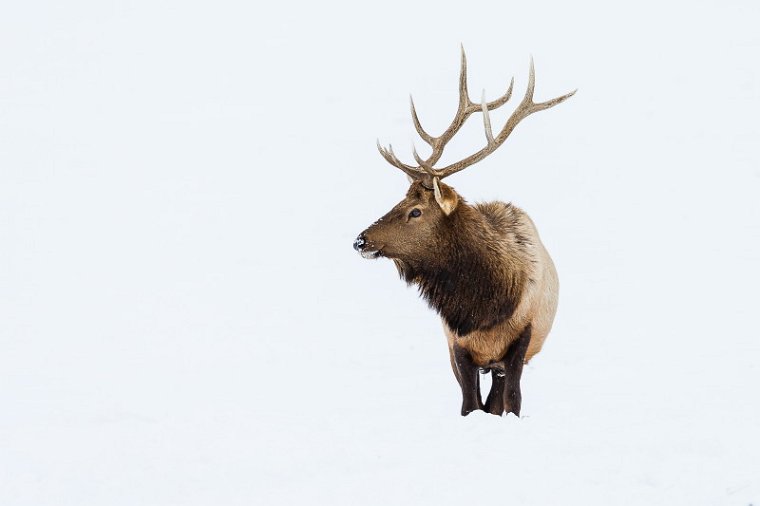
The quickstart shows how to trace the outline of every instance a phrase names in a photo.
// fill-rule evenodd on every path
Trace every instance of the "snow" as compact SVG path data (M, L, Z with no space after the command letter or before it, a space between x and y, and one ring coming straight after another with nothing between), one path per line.
M449 504L496 501L511 504L747 505L760 503L760 327L757 320L760 248L760 59L758 2L568 2L411 4L393 1L369 7L357 3L109 2L7 2L0 10L0 403L0 502L5 506L324 504L328 505ZM447 181L470 201L510 200L530 213L557 265L561 283L560 308L552 334L523 375L523 417L459 416L460 399L439 321L387 260L366 261L350 247L356 235L402 198L408 182L375 151L377 137L408 162L416 138L407 106L411 91L423 126L434 134L445 128L455 110L460 41L468 53L470 90L497 97L515 75L514 105L525 89L530 55L536 60L536 101L579 90L569 101L525 119L496 154ZM484 144L482 119L474 115L441 161L460 159ZM511 109L490 114L498 129Z

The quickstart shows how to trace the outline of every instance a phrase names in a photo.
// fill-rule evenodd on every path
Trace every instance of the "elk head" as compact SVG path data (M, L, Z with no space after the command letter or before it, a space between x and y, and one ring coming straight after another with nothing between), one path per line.
M514 81L512 80L505 94L493 101L485 102L485 91L480 104L474 103L470 100L467 86L466 57L462 47L459 83L459 103L455 117L447 129L438 137L431 136L422 128L412 100L411 111L413 123L418 134L432 149L431 155L424 160L413 148L413 156L418 165L413 167L400 161L393 152L392 145L385 148L377 144L379 152L390 164L406 173L411 184L405 198L386 214L358 236L353 246L365 258L376 258L383 256L393 259L401 271L401 265L418 262L424 258L431 258L446 245L441 243L445 230L451 227L462 207L467 205L455 191L441 180L483 159L502 145L518 123L529 115L555 106L573 95L575 91L548 101L533 103L535 80L534 65L531 57L528 85L524 98L495 137L491 127L489 112L505 104L511 97ZM482 112L486 141L486 145L474 154L440 169L432 168L442 156L445 146L461 128L467 119L475 112Z

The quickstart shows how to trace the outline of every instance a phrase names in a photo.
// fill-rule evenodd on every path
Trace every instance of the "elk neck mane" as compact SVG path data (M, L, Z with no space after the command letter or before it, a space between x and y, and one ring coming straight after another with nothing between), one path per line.
M513 314L529 276L531 239L520 233L520 210L511 205L498 202L469 206L462 200L459 206L447 217L443 219L437 241L425 258L410 260L395 260L400 276L409 284L416 284L422 296L456 334L462 337L476 330L487 330L503 322Z

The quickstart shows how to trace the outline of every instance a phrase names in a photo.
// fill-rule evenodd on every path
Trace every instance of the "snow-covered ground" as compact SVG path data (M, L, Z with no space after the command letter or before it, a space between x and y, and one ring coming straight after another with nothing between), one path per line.
M760 279L760 4L756 2L580 2L382 2L5 2L0 8L0 497L2 506L171 505L448 505L487 503L518 505L760 505L760 326L757 319ZM413 92L422 123L433 133L445 127L455 110L460 41L468 51L472 96L497 96L515 75L517 97L523 93L531 53L536 63L538 100L580 89L567 103L524 120L497 154L448 181L469 200L510 200L530 212L557 264L561 280L560 311L546 347L525 370L523 418L458 414L460 398L438 319L398 277L390 261L364 261L350 247L355 236L403 196L406 178L381 159L374 146L377 136L409 161L414 133L408 113L408 93ZM480 118L472 119L443 161L457 159L483 144ZM496 126L507 112L492 115Z

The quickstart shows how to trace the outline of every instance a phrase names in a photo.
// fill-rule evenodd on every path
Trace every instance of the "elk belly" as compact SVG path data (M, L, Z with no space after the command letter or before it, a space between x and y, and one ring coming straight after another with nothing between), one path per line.
M473 331L464 336L459 336L442 320L450 351L455 343L470 352L473 362L480 367L502 360L508 348L518 337L524 325L515 323L515 319L510 319L490 329Z

